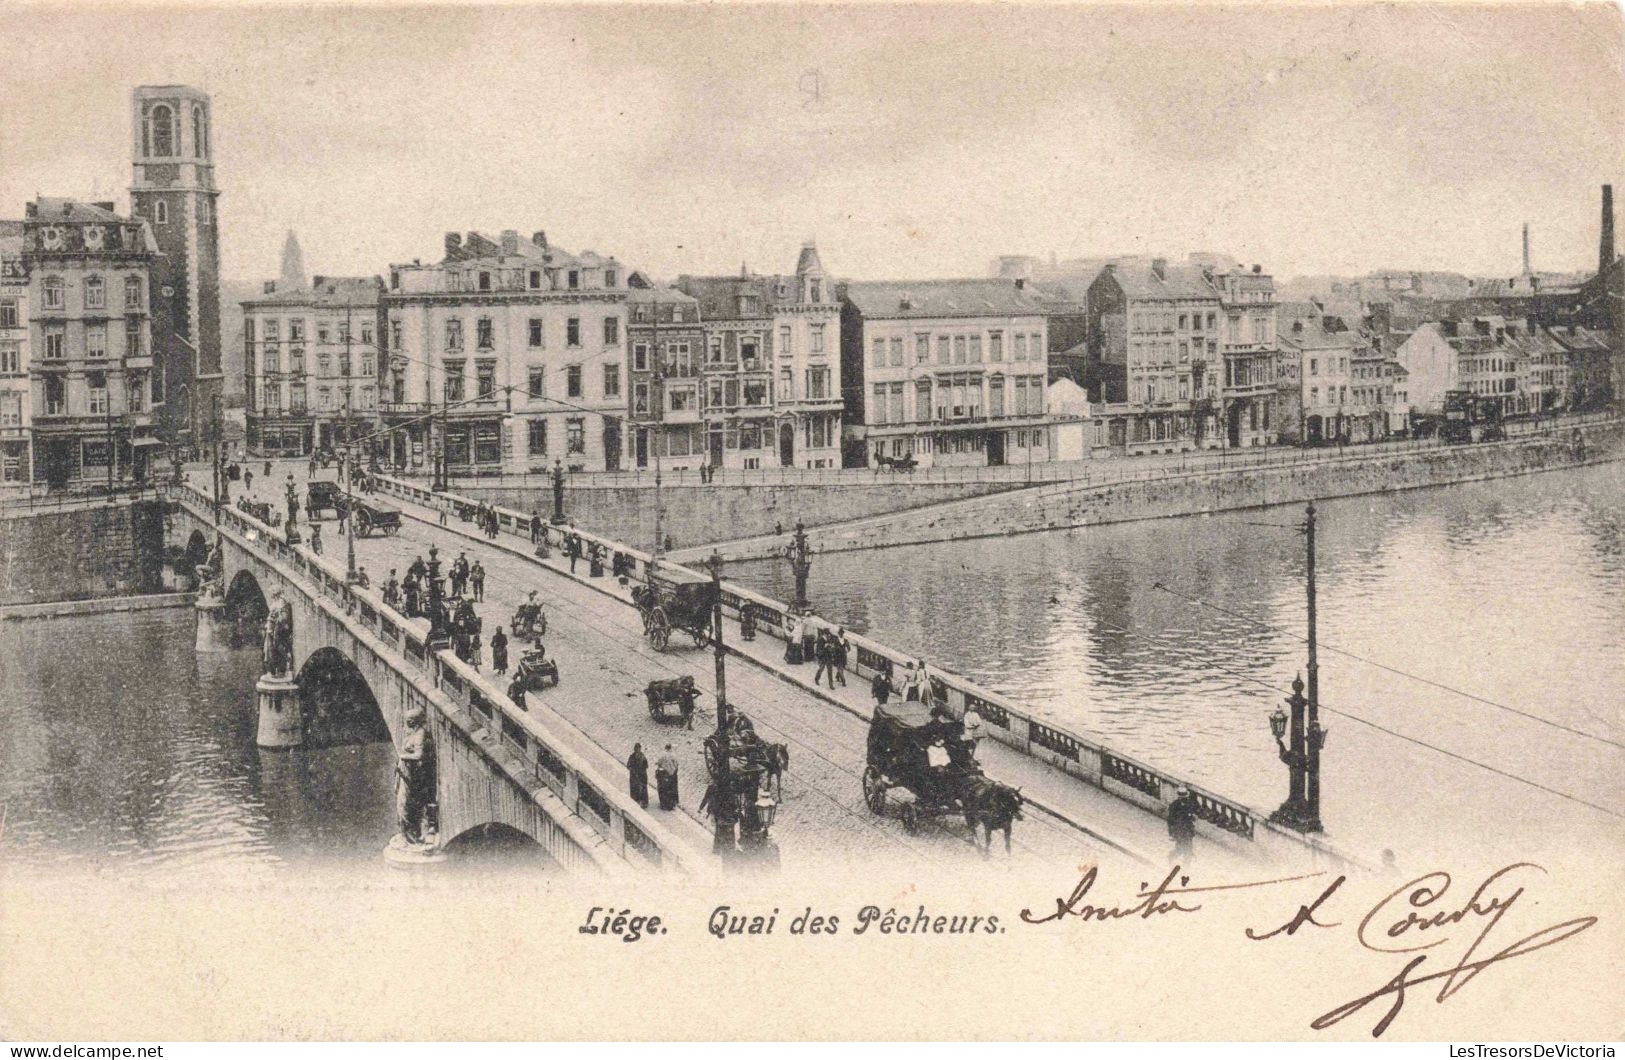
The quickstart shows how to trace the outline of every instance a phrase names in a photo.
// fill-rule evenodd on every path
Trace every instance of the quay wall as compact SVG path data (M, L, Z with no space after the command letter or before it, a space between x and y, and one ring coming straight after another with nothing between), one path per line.
M858 484L681 484L661 489L661 533L672 538L674 547L687 548L774 533L777 525L788 531L799 521L811 527L1010 490L1015 485L1007 481L914 483L894 476L889 481ZM588 485L566 480L565 512L572 523L613 540L652 545L655 532L655 496L651 485ZM456 494L522 512L552 513L552 489L545 479L532 478L529 485L484 485L478 481L452 483Z
M142 595L163 592L164 515L161 501L154 499L64 503L47 507L0 510L0 606Z
M1184 472L1176 468L1140 479L1099 484L1057 483L822 527L808 534L817 551L835 552L984 537L1298 503L1325 498L1430 487L1569 468L1621 459L1625 425L1618 420L1499 442L1364 454L1351 450L1322 462ZM736 541L720 549L731 560L769 557L782 551L782 537ZM698 550L672 552L673 561L688 562L701 554Z

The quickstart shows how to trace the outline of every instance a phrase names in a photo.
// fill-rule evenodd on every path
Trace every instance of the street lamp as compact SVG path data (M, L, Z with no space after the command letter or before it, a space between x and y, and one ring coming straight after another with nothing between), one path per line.
M1322 832L1319 801L1320 785L1320 753L1325 743L1326 731L1318 722L1318 659L1316 579L1316 509L1312 503L1307 506L1305 521L1301 529L1306 538L1306 598L1307 604L1308 680L1307 687L1301 677L1295 677L1287 704L1290 716L1278 706L1269 717L1270 728L1277 743L1280 760L1289 767L1289 795L1270 820L1303 832Z
M565 521L564 506L564 476L561 458L555 458L555 464L552 473L553 507L552 524L557 525L563 525Z
M723 560L719 552L714 548L706 563L712 578L712 637L714 649L716 697L717 706L716 717L715 748L711 762L712 812L714 824L713 852L725 856L736 851L736 807L732 790L728 727L730 709L727 703L721 598L721 576Z
M811 611L807 597L806 585L812 562L812 557L803 523L798 521L792 541L785 547L784 555L791 567L796 583L794 599L791 604L792 613L803 616Z

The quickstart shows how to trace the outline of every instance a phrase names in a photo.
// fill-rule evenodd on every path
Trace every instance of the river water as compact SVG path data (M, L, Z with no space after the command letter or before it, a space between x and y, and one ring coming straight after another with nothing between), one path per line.
M1364 852L1478 850L1487 838L1511 847L1620 841L1625 761L1625 464L1619 464L1435 489L1326 501L1318 506L1317 556L1321 691L1329 733L1323 760L1323 818L1331 836ZM1035 712L1248 805L1270 810L1284 798L1285 779L1266 719L1305 662L1305 563L1301 507L1263 510L819 556L808 591L819 613L970 677ZM786 562L736 565L728 577L789 600L793 586Z

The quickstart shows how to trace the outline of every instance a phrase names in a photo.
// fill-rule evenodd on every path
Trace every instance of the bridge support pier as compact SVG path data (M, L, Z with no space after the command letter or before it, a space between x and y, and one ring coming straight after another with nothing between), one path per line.
M302 707L298 682L290 675L262 674L256 684L258 704L257 746L267 749L293 749L302 746L304 739Z
M201 593L193 604L196 618L195 650L200 653L214 653L228 651L231 646L233 627L227 614L224 600L210 593Z

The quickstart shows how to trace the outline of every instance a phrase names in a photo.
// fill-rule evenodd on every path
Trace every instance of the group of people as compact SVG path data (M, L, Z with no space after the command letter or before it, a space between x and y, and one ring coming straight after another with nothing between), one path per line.
M484 602L485 570L478 559L471 566L464 552L460 552L450 569L451 596L471 595L473 600Z
M494 540L498 537L500 530L500 522L496 508L481 501L469 512L465 512L465 518L470 518L487 538Z
M655 771L656 793L660 809L669 811L677 808L679 800L678 779L678 763L669 742L657 762ZM646 809L649 803L648 762L640 743L636 743L627 762L630 795L640 806Z
M871 692L878 705L885 705L893 694L900 694L904 701L923 701L928 697L930 678L925 662L920 660L908 664L899 683L895 683L890 672L886 670L878 670L871 682Z

